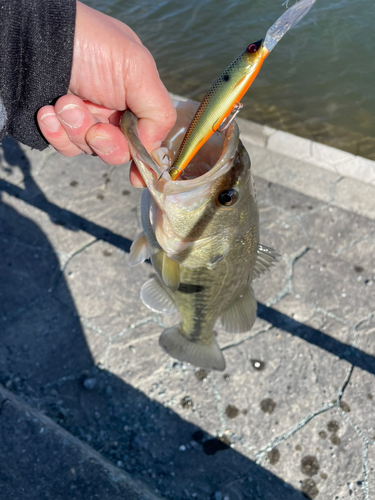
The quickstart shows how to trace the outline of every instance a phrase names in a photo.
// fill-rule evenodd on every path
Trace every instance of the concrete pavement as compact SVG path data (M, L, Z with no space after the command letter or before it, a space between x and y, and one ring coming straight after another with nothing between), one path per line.
M373 257L375 246L375 163L313 143L239 119L243 141L250 154L258 195L261 223L261 242L276 249L282 256L278 264L253 284L259 305L257 322L248 334L229 334L219 330L218 342L225 351L227 366L225 373L209 373L170 359L158 346L159 334L173 319L152 314L139 300L139 289L153 271L147 263L131 269L126 264L130 244L139 230L138 209L141 194L128 183L128 166L111 167L92 157L63 158L50 150L40 153L5 139L1 153L0 178L0 335L0 420L3 445L0 449L0 499L94 498L234 500L239 499L375 499L375 269Z

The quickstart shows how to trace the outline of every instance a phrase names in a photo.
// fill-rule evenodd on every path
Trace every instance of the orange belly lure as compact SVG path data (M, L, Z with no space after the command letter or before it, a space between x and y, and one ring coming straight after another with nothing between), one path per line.
M169 170L172 180L177 180L191 160L207 140L218 130L224 130L229 124L242 106L240 101L255 79L265 59L285 33L305 16L316 0L301 0L285 12L268 31L264 40L260 40L251 44L240 54L234 60L215 81L201 103L188 128L184 138Z

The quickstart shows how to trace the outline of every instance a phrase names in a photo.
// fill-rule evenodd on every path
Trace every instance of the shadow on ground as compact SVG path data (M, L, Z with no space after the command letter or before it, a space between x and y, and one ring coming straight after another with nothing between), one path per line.
M23 169L26 190L0 180L0 195L3 199L0 208L0 382L34 407L40 409L60 425L145 483L153 490L157 489L163 497L174 499L210 499L219 491L233 499L271 499L278 498L301 499L302 495L278 478L233 450L221 441L210 436L110 373L94 366L79 320L75 306L63 277L60 283L70 301L63 304L49 292L52 277L59 264L53 248L45 235L34 222L18 212L4 201L5 193L21 198L46 211L56 223L63 224L72 231L81 228L125 249L129 248L128 241L54 205L48 201L30 176L30 165L15 142L6 139L3 145L7 163ZM14 480L10 475L4 479L9 486ZM185 452L178 449L183 442L186 447ZM50 498L50 493L45 491L45 498Z
M192 498L208 500L218 491L232 499L303 499L302 494L275 476L195 426L183 420L172 411L152 400L109 372L95 366L86 342L74 303L62 275L59 287L65 288L64 296L70 298L62 303L50 291L52 277L59 264L53 248L45 235L35 223L8 205L4 200L0 206L0 372L0 382L33 406L43 411L60 425L137 478L143 481L153 490L157 489L163 497L181 500ZM14 168L22 168L25 181L25 190L0 179L0 196L7 194L17 197L46 212L56 224L62 224L70 231L83 230L126 251L130 248L130 241L67 210L63 210L46 199L30 175L30 165L15 142L6 139L3 144L6 161ZM375 364L372 357L291 319L274 310L261 305L258 312L262 318L373 373ZM184 451L178 449L182 443L185 447Z

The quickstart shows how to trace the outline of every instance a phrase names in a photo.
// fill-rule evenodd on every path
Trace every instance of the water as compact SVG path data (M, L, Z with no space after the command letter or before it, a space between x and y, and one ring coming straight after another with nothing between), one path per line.
M251 88L242 100L244 107L239 116L340 148L375 160L375 94L374 90L375 70L374 56L375 40L375 0L318 0L307 16L280 41L266 61ZM200 101L216 78L234 58L250 43L264 37L268 29L285 10L281 0L191 0L184 2L173 0L85 0L87 4L128 24L138 35L155 58L161 77L169 91Z

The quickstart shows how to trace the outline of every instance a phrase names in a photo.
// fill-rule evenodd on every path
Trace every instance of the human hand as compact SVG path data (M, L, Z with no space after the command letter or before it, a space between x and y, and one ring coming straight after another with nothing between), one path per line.
M52 106L44 106L37 113L38 125L45 138L57 151L66 156L74 156L84 152L88 154L96 153L105 162L112 165L125 163L131 159L126 139L119 128L119 120L124 110L130 108L139 119L138 124L141 139L147 150L152 151L158 147L174 124L176 113L171 99L159 77L154 60L137 36L128 26L77 1L76 26L72 69L68 95L62 97ZM139 186L144 184L137 169L132 165L130 179L133 185Z

